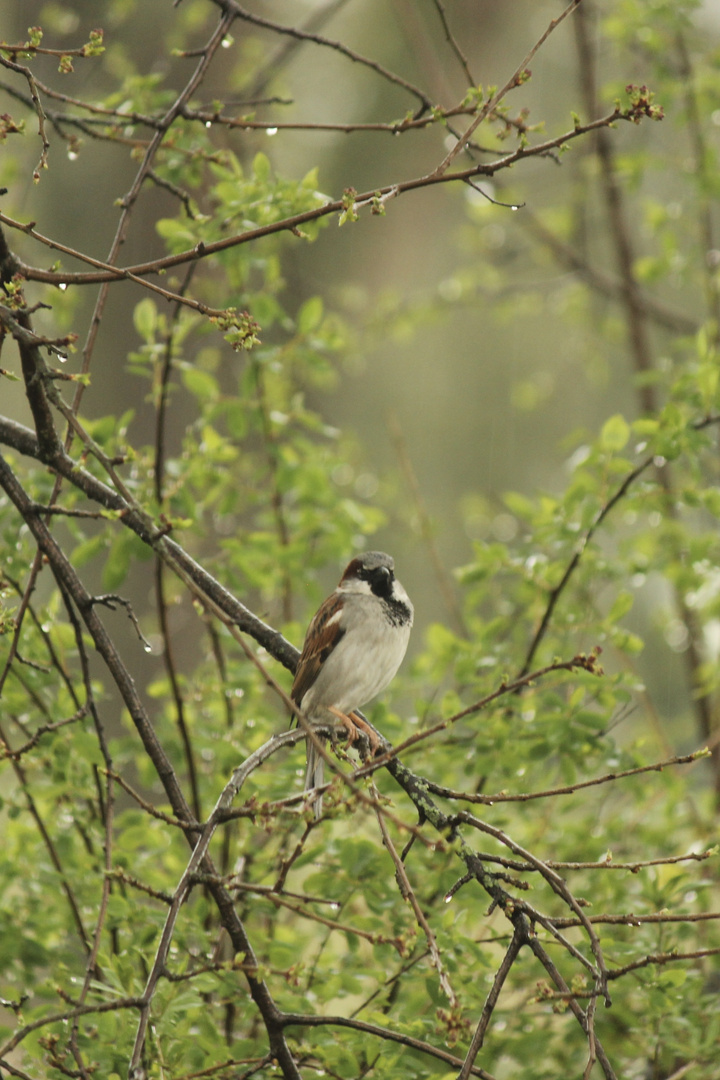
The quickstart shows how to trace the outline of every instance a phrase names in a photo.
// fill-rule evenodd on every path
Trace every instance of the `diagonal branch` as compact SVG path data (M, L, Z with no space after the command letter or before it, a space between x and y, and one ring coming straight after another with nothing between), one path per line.
M34 509L34 504L22 487L4 458L0 457L0 484L27 524L39 548L47 559L60 588L68 593L79 612L95 648L104 662L120 693L145 749L159 776L174 812L179 819L190 822L194 819L180 787L173 767L158 739L132 679L104 626L96 613L96 606L65 554ZM264 981L257 975L258 965L253 948L227 890L219 883L210 883L209 888L236 952L244 953L248 964L246 976L251 996L263 1019L271 1050L276 1057L286 1080L300 1080L300 1075L279 1023L280 1013ZM202 869L210 875L217 874L212 862L207 855L202 864ZM193 836L186 833L190 845L194 846Z
M433 103L423 90L386 68L378 62L356 52L339 41L327 38L322 35L288 25L280 24L247 10L234 0L214 0L234 17L249 23L298 40L310 42L337 52L354 62L368 68L389 82L407 91L419 101L418 116L433 108Z
M197 873L205 861L211 840L226 811L252 771L280 749L293 745L305 737L303 730L296 729L276 735L247 758L243 764L235 769L231 778L225 786L193 849L190 859L175 890L155 956L141 1000L140 1015L129 1071L131 1080L142 1077L141 1061L153 997L160 979L165 970L171 943L180 909L195 882ZM219 878L204 877L207 883L219 886ZM251 958L251 968L257 966Z
M520 928L516 926L510 943L500 966L495 975L492 986L487 997L478 1023L457 1080L467 1080L472 1074L473 1064L483 1044L488 1025L506 979L524 943L523 936Z
M339 1016L323 1016L311 1014L285 1013L282 1019L283 1027L319 1027L323 1026L346 1028L405 1046L425 1054L456 1068L462 1065L461 1060L448 1052L407 1034L395 1032L378 1025L356 1019ZM493 1075L474 1065L469 1075L479 1077L483 1080L494 1080Z
M167 555L203 592L229 615L240 630L249 634L277 660L290 670L294 670L299 654L296 648L279 632L262 621L240 602L160 528L156 528L150 518L132 507L112 488L83 468L61 447L51 461L46 458L34 433L28 427L0 416L0 442L24 454L51 465L56 473L69 481L90 499L118 515L125 526L129 528L148 546ZM36 513L35 504L28 500L31 512Z
M690 754L676 756L662 761L617 772L608 773L602 776L564 786L536 792L514 793L503 792L487 795L481 793L456 791L432 782L428 785L431 792L443 798L453 799L475 804L492 805L502 802L526 802L537 799L554 797L561 795L573 794L579 790L612 782L621 779L652 771L658 772L670 766L689 764L709 756L709 751L704 748Z
M402 898L410 904L418 924L425 936L431 961L437 972L440 985L454 1009L459 1008L460 1003L445 969L435 935L419 903L411 884L403 862L390 836L385 818L378 804L375 808L384 846L388 851L394 864L396 877Z
M329 201L294 215L211 242L198 244L190 249L150 261L123 267L114 266L110 260L103 262L60 243L38 232L32 223L24 224L0 212L0 223L22 232L51 248L99 268L91 272L74 272L62 270L47 270L30 266L15 258L15 271L26 279L56 285L83 285L125 280L132 280L175 301L179 300L197 310L216 316L220 313L186 297L164 290L152 283L139 280L150 274L158 273L279 232L290 232L300 236L302 226L309 222L342 213L347 209L346 198ZM521 161L533 157L543 157L592 131L613 126L618 120L637 121L646 114L639 105L632 104L625 108L618 106L605 116L585 124L580 124L552 139L530 146L523 144L496 160L453 172L434 173L372 189L354 197L355 205L373 207L381 200L439 184L467 181L478 176L491 177Z

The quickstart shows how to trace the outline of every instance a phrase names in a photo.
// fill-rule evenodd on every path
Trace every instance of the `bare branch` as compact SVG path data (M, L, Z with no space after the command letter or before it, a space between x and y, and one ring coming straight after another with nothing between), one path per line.
M533 800L571 794L583 789L612 782L651 771L659 771L672 766L689 764L707 757L710 751L704 748L687 755L675 756L662 761L617 772L609 773L599 777L543 791L526 793L509 793L504 791L488 795L477 793L467 793L447 788L433 782L429 782L429 790L441 797L455 799L471 803L486 805L505 802L525 802Z
M237 17L247 22L285 36L313 43L340 53L352 61L370 69L387 81L407 91L419 101L419 115L432 108L432 102L422 90L377 62L356 52L340 42L293 26L283 25L248 11L240 6L235 0L223 0L223 4Z
M339 1016L323 1016L311 1014L303 1014L285 1013L282 1018L283 1027L311 1027L326 1026L352 1029L391 1042L406 1046L457 1068L461 1067L462 1061L454 1055L411 1036L356 1019ZM483 1080L494 1080L493 1075L474 1065L469 1075L479 1077Z
M377 805L376 816L380 828L383 844L390 854L395 870L395 876L403 899L411 905L417 922L425 937L431 961L437 972L440 985L452 1008L458 1008L460 1003L449 979L435 935L418 901L409 879L406 869L391 839L384 816Z
M511 941L493 980L493 984L485 1002L482 1013L457 1080L467 1080L472 1074L472 1066L484 1042L486 1031L504 984L524 942L520 929L516 925Z
M246 759L242 765L238 766L221 793L211 814L195 844L189 861L175 890L160 940L141 1000L139 1023L129 1069L130 1078L138 1078L143 1075L141 1061L152 1001L159 981L164 971L179 911L191 889L199 870L206 858L210 842L221 819L222 812L229 808L248 776L262 763L279 750L304 738L304 732L296 729L276 735ZM257 962L249 957L249 973L253 978L257 969Z
M177 301L212 317L218 317L222 312L142 280L146 275L158 273L285 230L299 236L303 224L345 211L345 200L336 199L289 217L215 241L200 244L189 250L150 261L123 268L93 258L47 237L35 230L34 223L23 224L0 212L0 223L23 232L47 246L98 268L95 272L75 272L60 270L43 270L16 260L17 272L27 279L57 285L81 285L130 280L162 295L168 300ZM377 201L438 184L466 181L476 176L491 176L529 157L546 156L551 151L599 128L611 126L619 120L633 120L640 113L638 108L631 106L625 109L618 107L604 117L572 129L553 139L531 146L521 146L494 161L451 173L433 174L384 186L356 195L355 204L372 207Z

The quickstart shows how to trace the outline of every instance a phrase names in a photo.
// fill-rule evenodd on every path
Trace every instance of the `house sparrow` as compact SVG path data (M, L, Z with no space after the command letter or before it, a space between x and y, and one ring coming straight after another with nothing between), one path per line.
M367 733L373 749L378 747L377 734L357 715L349 716L386 688L396 673L405 654L413 621L413 606L400 582L394 576L394 559L381 552L368 552L354 558L346 568L336 589L321 605L309 626L290 695L310 722L327 724L334 715L347 729L352 742L359 728ZM308 738L305 791L323 785L323 761ZM322 795L314 800L315 817L319 818L322 808Z

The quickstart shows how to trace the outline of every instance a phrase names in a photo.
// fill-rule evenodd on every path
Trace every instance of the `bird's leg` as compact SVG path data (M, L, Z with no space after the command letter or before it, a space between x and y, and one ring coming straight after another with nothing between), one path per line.
M330 706L328 710L334 714L348 733L348 741L351 745L358 737L358 730L362 731L368 739L372 757L376 754L380 746L380 742L374 729L355 712L350 715L344 713L334 707Z

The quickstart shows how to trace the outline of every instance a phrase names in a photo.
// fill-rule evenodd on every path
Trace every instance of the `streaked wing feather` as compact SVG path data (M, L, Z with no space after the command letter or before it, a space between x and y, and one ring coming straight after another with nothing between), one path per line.
M337 594L332 594L320 607L310 623L297 669L291 692L292 699L297 703L301 703L304 696L315 682L323 665L344 635L345 630L337 616L341 601Z

